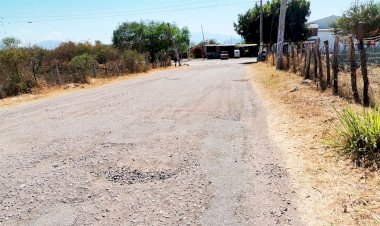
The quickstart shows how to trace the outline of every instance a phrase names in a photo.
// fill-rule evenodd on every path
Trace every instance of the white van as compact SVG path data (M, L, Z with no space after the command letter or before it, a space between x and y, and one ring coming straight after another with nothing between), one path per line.
M234 52L234 58L240 58L240 50L239 49L235 49Z

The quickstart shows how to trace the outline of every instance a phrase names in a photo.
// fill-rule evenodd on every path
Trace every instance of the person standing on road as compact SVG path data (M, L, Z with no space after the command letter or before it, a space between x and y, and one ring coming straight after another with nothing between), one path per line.
M175 68L177 66L177 62L178 60L176 56L174 56L173 59L175 63Z

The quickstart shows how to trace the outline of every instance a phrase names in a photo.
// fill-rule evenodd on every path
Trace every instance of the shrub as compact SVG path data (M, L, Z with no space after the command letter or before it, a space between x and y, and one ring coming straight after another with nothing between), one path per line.
M128 50L124 52L123 57L125 66L128 72L132 73L145 72L150 69L146 63L145 59L145 55L141 54L134 50Z
M11 47L0 50L0 76L1 96L12 96L31 92L32 88L37 85L34 80L30 77L26 71L26 69L29 65L28 58L29 60L29 52L24 48L16 48L11 46Z
M191 49L193 57L196 58L202 58L204 54L204 48L203 50L202 46L196 46Z
M340 124L335 130L335 131L328 143L338 150L340 154L347 156L352 159L357 166L370 167L376 168L379 166L380 154L380 109L377 108L372 110L365 110L362 112L356 112L351 109L347 109L338 113Z
M70 62L70 66L72 67L73 73L72 78L72 82L85 83L87 82L87 78L91 73L91 68L95 61L95 57L94 56L87 53L74 57Z

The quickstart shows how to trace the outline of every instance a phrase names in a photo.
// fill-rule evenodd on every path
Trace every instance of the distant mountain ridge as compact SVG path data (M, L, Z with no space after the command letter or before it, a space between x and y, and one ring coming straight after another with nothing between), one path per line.
M309 22L307 23L310 24L317 24L319 29L331 29L332 27L331 28L331 23L332 23L338 20L341 17L334 15L331 16L317 20Z
M240 36L234 35L230 35L214 34L205 32L205 40L215 39L216 40L220 43L223 44L228 44L233 43L231 44L240 43L244 41ZM191 42L196 43L198 43L202 41L203 39L202 33L198 32L192 32L191 35Z

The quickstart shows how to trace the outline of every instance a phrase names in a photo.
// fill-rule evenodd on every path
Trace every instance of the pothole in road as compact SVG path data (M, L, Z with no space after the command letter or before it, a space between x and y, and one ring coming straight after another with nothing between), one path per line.
M156 181L162 181L170 178L174 176L178 173L178 169L177 171L168 170L164 171L150 171L146 172L139 170L134 169L134 170L129 167L123 167L106 171L104 174L108 181L115 183L118 183L123 185L126 184L146 183Z

